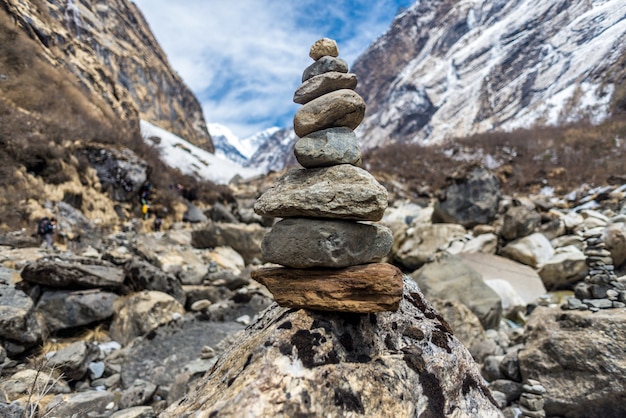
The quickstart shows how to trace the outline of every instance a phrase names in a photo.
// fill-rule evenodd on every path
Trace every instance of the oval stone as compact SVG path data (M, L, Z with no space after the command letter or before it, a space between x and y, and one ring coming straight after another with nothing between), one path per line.
M322 167L343 164L351 164L359 167L361 163L361 152L359 144L355 134L353 130L345 127L331 128L314 132L298 140L294 148L294 153L297 160L303 167L310 168Z
M308 217L379 221L388 205L388 197L386 189L369 173L361 168L346 164L342 164L330 167L307 169L294 169L289 171L277 180L276 184L259 197L255 203L254 210L258 215L271 217Z
M262 253L265 261L274 263L293 268L328 267L335 268L352 266L366 263L386 256L391 249L393 242L393 237L391 232L387 227L376 224L366 224L357 222L340 220L325 220L305 218L290 218L279 221L264 238L262 244Z
M293 102L300 104L305 104L312 100L330 92L342 89L349 89L353 90L357 84L357 76L353 73L343 73L335 71L327 72L313 77L301 84L294 93Z
M313 60L317 60L324 56L328 56L337 57L339 54L338 47L336 41L328 38L321 38L312 45L310 49L309 55Z
M317 60L312 64L304 70L302 77L302 83L314 76L333 71L344 73L348 73L348 65L346 61L340 58L329 56L323 56Z
M300 137L304 136L316 131L334 127L346 127L354 130L360 124L364 117L366 105L362 97L352 90L346 89L342 89L324 95L309 102L300 108L296 113L294 117L294 132Z

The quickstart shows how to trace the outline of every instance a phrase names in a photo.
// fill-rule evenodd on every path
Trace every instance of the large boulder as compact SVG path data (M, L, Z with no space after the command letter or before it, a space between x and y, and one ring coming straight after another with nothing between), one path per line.
M394 261L403 267L408 270L414 270L420 267L430 260L437 253L439 249L446 246L451 242L464 236L467 232L463 226L454 224L417 224L407 230L406 236L399 247L393 255Z
M584 279L588 272L585 254L580 250L574 246L565 246L556 250L554 256L541 265L538 272L543 281L544 285L550 290L567 288Z
M135 337L144 335L153 330L178 318L182 318L185 312L183 305L181 304L171 296L159 291L144 291L131 294L117 300L115 306L116 314L110 326L110 334L113 339L124 345L131 341Z
M483 280L480 274L456 256L444 253L432 262L425 265L410 275L428 298L436 298L444 300L458 301L466 305L479 319L485 329L498 328L502 311L502 304L499 295L490 288Z
M500 182L494 173L479 165L462 167L448 179L448 184L441 190L435 203L433 215L433 222L457 223L467 228L473 227L479 224L488 224L495 218L502 193Z
M192 234L192 245L197 248L213 248L221 246L227 246L232 248L242 256L247 264L251 263L255 259L262 259L261 242L268 229L257 224L233 224L209 222L204 228L200 229L194 230Z
M501 255L535 268L551 259L554 255L555 251L547 237L543 234L537 232L511 242L502 249Z
M99 322L108 319L114 315L114 303L119 297L117 294L98 289L89 289L87 290L74 291L62 290L46 290L36 304L36 310L45 323L47 329L52 332L74 328Z
M527 323L525 333L526 345L519 353L519 362L522 375L524 379L532 378L540 381L547 390L545 396L545 411L548 416L571 417L601 417L614 418L626 416L626 357L623 352L626 345L626 309L607 309L596 312L584 311L564 311L559 308L538 307L534 310Z
M509 207L502 219L502 224L499 233L504 239L509 241L529 235L538 227L541 221L541 216L534 210L532 210L522 205Z
M122 287L124 282L124 273L122 269L107 261L84 257L43 257L34 262L27 265L22 271L21 276L27 282L58 288L101 288L118 289Z
M36 313L33 301L28 295L21 290L16 288L14 284L6 284L0 283L0 344L12 355L18 354L27 348L35 345L41 342L45 334L45 330L42 318Z
M147 180L149 169L148 163L140 158L128 148L124 148L120 150L109 148L89 147L80 152L86 157L92 167L96 170L102 189L108 193L114 201L128 201L136 197Z
M487 285L493 289L501 298L504 310L508 311L517 307L524 307L529 304L536 302L537 299L547 292L541 278L533 268L500 256L488 254L476 253L462 253L458 255L462 261L478 272Z
M345 314L281 308L273 304L218 361L214 368L200 380L186 396L163 412L160 417L219 416L317 416L334 417L357 416L428 416L432 417L459 416L502 417L470 354L453 335L448 325L423 297L416 285L407 280L399 311L374 314Z

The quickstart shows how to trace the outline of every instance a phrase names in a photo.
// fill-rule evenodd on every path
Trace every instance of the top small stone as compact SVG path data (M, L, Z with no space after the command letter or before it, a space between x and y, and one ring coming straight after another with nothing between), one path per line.
M336 41L328 38L323 38L316 41L312 46L310 50L309 55L313 60L317 60L323 56L327 56L338 57L339 53L338 48Z

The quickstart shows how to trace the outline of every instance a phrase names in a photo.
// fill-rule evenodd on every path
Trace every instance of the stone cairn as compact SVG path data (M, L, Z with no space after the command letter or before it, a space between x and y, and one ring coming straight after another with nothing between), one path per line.
M573 310L586 310L597 311L601 309L616 308L622 308L626 306L626 287L618 281L614 271L613 259L610 252L606 248L602 235L602 231L592 229L584 233L584 241L585 245L584 252L588 269L588 273L583 282L578 283L575 288L575 297L569 297L563 308Z
M365 101L353 90L357 84L356 74L348 73L348 64L338 57L338 49L335 40L324 38L313 43L309 55L315 62L304 70L301 84L294 94L294 102L304 105L294 115L294 129L299 139L294 148L296 159L305 169L292 169L284 175L255 202L254 211L261 216L281 218L264 237L261 250L264 260L283 266L260 268L252 273L253 278L266 286L280 306L330 311L365 313L397 310L402 296L402 273L390 264L376 262L388 254L393 244L393 236L389 229L373 222L380 221L388 204L387 190L361 167L361 151L354 130L362 121L365 111Z
M542 418L546 416L544 409L544 401L543 396L546 392L546 389L541 385L539 381L531 379L528 379L522 388L522 393L520 397L519 402L522 417L537 418Z

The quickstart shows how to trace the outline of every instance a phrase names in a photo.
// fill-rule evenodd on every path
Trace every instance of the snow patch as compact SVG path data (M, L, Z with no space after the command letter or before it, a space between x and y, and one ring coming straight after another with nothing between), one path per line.
M185 174L198 177L219 184L226 184L236 176L247 178L263 173L260 169L247 168L202 149L175 135L146 121L140 120L141 135L145 142L157 149L162 160L168 165L179 170Z

